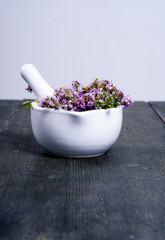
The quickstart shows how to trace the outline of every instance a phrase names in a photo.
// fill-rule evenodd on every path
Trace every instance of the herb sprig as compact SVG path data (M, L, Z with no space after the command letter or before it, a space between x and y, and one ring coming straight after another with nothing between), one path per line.
M103 109L114 108L120 106L125 108L133 104L133 101L126 95L121 91L116 88L111 81L105 80L99 80L97 78L87 86L83 86L77 81L73 81L70 88L61 87L60 89L54 89L54 96L48 96L38 101L39 106L43 108L52 108L56 110L63 109L69 111L76 111L80 112L85 111L99 109ZM32 101L28 101L23 104L27 109L32 108ZM28 87L28 92L30 88L32 88Z

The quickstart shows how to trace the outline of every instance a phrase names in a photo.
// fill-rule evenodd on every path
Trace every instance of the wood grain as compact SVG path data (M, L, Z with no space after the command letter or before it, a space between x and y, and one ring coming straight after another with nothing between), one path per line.
M150 105L153 109L158 115L163 122L165 123L165 102L149 102Z
M114 146L104 156L88 159L76 159L60 158L48 156L36 142L33 136L30 123L30 112L20 106L14 113L0 135L0 239L7 240L30 240L34 239L63 240L100 240L104 239L113 240L127 240L131 239L148 240L165 240L165 221L164 212L165 208L164 193L165 145L164 146L165 134L165 126L148 104L143 102L136 102L134 106L124 110L124 117L123 126L120 137Z
M10 118L14 112L18 105L19 104L22 102L19 100L0 100L0 134L4 126Z

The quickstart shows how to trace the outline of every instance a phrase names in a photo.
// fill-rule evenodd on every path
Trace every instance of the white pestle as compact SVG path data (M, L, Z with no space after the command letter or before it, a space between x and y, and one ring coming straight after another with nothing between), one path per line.
M21 75L23 78L31 88L38 99L42 99L47 96L53 96L54 91L49 85L42 77L37 70L32 64L25 64L21 69Z

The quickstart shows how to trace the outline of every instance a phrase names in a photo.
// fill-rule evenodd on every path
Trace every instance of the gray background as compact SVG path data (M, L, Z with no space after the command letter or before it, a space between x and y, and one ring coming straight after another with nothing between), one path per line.
M59 0L0 0L0 99L11 99L34 98L34 94L28 94L25 90L26 84L20 76L20 68L26 63L30 63L34 64L44 78L55 88L62 86L69 86L72 80L78 80L85 84L90 82L96 77L104 79L112 80L116 86L122 90L125 89L134 100L165 100L164 94L165 80L165 0L159 0Z

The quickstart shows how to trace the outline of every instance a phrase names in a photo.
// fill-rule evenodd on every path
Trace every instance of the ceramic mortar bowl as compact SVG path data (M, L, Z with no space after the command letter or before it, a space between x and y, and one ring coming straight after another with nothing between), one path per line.
M92 157L101 155L105 153L116 141L121 131L123 110L122 107L113 108L105 110L104 109L79 112L60 110L60 111L52 109L41 108L36 102L32 102L33 110L31 110L31 117L32 129L35 137L37 141L47 152L56 156L71 157L81 158L86 157Z

